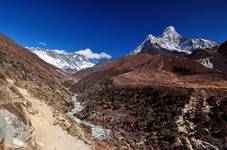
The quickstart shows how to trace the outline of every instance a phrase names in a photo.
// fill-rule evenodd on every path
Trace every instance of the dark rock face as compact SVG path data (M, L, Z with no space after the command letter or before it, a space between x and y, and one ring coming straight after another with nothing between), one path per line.
M218 50L218 52L226 56L227 58L227 41L226 41L222 44L221 44Z

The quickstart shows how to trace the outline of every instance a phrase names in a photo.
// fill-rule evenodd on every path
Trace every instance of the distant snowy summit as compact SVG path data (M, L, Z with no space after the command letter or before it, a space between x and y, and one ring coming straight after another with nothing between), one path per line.
M177 32L173 26L170 26L166 28L162 35L157 37L151 34L150 33L147 37L131 54L137 54L141 52L148 52L154 50L165 50L172 51L183 52L188 54L192 53L193 50L198 49L212 49L218 47L218 45L217 43L213 41L200 38L189 39L185 38L178 33Z
M102 59L111 59L111 56L103 52L99 54L98 53L94 53L89 49L82 50L73 52L68 52L64 50L58 50L48 49L36 47L25 47L35 54L48 63L53 65L67 72L73 73L77 71L91 67L92 67L98 62Z

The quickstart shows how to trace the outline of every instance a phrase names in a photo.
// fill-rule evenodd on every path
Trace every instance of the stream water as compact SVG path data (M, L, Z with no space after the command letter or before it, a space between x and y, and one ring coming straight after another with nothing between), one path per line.
M111 137L111 130L107 129L104 127L100 125L97 125L87 121L83 120L80 119L75 116L74 114L76 114L82 110L83 108L83 107L80 102L77 101L77 99L76 95L72 97L72 102L73 100L74 107L71 111L71 112L68 113L68 116L72 119L77 123L86 125L86 126L90 127L92 135L93 136L96 138L100 139L98 140L103 140L110 139Z

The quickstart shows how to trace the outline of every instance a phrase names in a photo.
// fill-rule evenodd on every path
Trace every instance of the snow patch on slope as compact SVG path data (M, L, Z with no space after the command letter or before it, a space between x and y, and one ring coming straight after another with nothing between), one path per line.
M212 58L208 57L206 58L202 58L197 60L197 62L198 62L204 66L208 68L213 69L214 67L213 63L211 61Z

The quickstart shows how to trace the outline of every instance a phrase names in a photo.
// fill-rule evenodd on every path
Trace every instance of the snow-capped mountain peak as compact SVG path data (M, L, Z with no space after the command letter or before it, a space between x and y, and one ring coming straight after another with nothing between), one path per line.
M49 63L65 71L69 72L73 72L92 67L95 65L90 58L99 59L106 59L104 58L110 59L111 57L111 56L105 53L99 53L101 54L95 53L93 53L89 48L89 52L88 49L72 52L68 52L64 50L52 49L48 49L36 47L25 47L28 49L32 52L39 56L42 59L48 63ZM87 57L90 56L89 58Z
M183 52L189 54L194 50L197 49L210 49L218 47L218 45L217 43L213 41L200 38L188 39L179 34L173 26L170 26L166 28L161 36L157 36L157 37L151 34L149 34L144 41L130 54L137 54L141 52L148 52L153 50L157 50L156 51L160 49L162 50L173 51Z
M166 28L162 35L163 38L169 38L173 40L175 39L182 38L182 36L178 33L177 32L173 26L170 26Z

